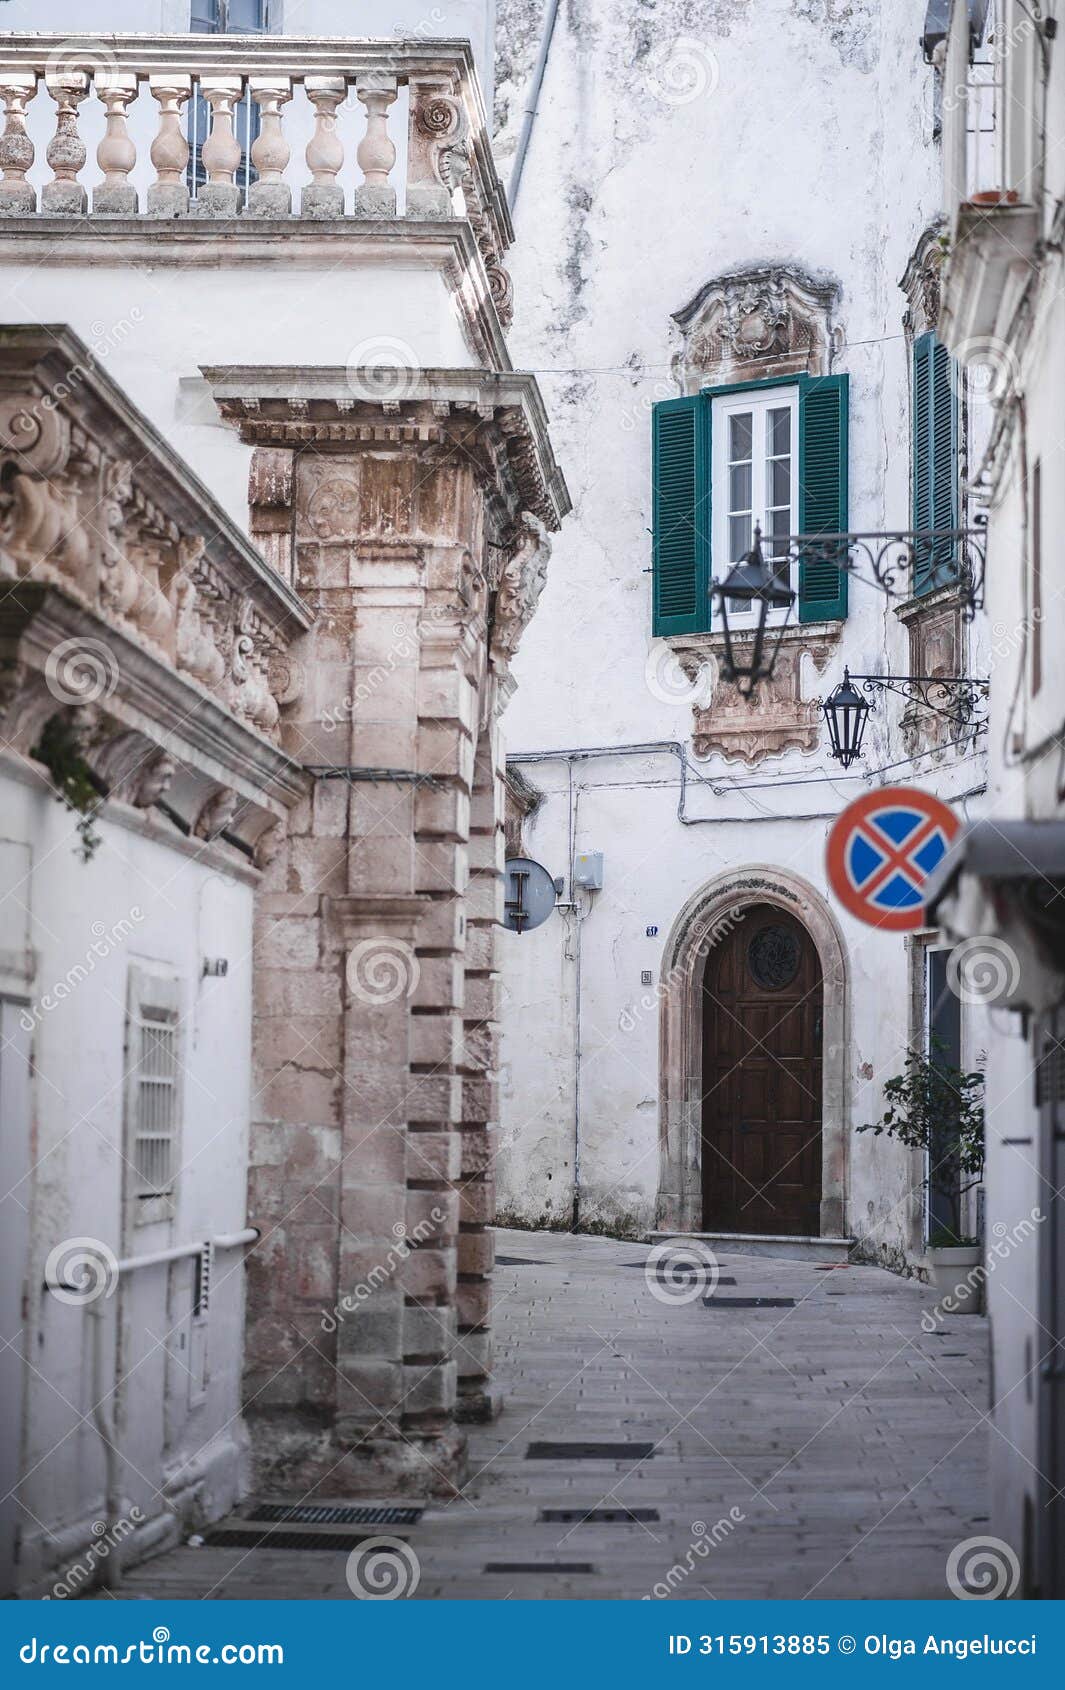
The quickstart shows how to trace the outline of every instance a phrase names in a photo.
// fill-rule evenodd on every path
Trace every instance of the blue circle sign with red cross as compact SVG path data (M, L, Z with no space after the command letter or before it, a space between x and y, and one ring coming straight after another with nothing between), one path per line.
M925 886L961 825L951 809L939 799L914 787L891 787L868 793L851 803L834 822L827 843L826 861L829 883L840 903L852 915L870 925L888 931L910 931L924 926Z

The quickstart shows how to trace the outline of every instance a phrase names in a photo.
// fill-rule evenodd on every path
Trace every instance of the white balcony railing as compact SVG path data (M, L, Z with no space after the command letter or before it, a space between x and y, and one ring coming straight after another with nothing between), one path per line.
M510 218L491 152L484 108L468 44L457 41L419 42L204 35L70 37L42 34L0 35L0 97L6 122L0 140L0 214L9 216L180 217L419 219L468 218L490 271L511 240ZM189 120L196 107L207 131L190 171ZM86 183L89 148L95 134L98 181ZM238 110L256 113L242 138Z

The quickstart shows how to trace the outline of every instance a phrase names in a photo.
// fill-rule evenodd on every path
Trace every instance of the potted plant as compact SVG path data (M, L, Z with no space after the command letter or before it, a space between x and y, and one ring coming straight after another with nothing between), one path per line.
M884 1092L888 1106L879 1122L865 1124L857 1130L887 1135L927 1156L928 1186L943 1198L947 1218L932 1229L923 1265L941 1307L950 1314L979 1313L982 1305L982 1247L979 1239L962 1234L962 1202L966 1193L981 1183L984 1164L984 1074L980 1071L963 1071L944 1059L942 1042L934 1040L928 1053L910 1051L903 1072L885 1083Z

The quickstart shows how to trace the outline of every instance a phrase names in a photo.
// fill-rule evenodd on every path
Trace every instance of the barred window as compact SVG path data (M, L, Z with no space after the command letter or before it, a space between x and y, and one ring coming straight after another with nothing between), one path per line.
M154 976L138 966L130 970L129 1013L127 1039L128 1107L127 1157L131 1195L138 1200L169 1197L172 1193L178 1165L180 1117L180 1047L179 986L174 978Z

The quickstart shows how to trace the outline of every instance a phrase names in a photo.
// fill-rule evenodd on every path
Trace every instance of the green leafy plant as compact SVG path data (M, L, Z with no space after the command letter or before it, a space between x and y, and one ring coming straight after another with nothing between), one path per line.
M961 1205L964 1194L981 1183L985 1157L984 1075L980 1070L965 1071L944 1060L942 1041L933 1039L929 1053L910 1051L903 1072L887 1081L883 1089L888 1106L879 1122L862 1124L857 1131L886 1135L928 1156L928 1186L943 1196L949 1209L949 1225L935 1229L929 1241L932 1247L954 1247L978 1242L961 1235Z
M78 816L79 851L83 861L89 862L103 838L95 831L94 823L107 793L106 787L90 767L83 753L81 730L70 716L55 714L46 724L31 754L47 768L57 795L68 810Z

